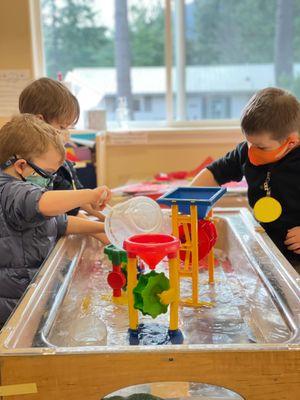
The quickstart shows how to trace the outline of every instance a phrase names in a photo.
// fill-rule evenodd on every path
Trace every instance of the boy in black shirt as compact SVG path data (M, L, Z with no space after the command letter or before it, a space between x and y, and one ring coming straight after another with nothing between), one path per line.
M300 148L299 144L300 112L300 104L292 94L277 88L266 88L256 93L250 100L243 111L241 119L241 127L247 141L238 144L236 148L211 164L197 175L191 184L195 186L216 186L232 181L239 181L245 176L248 186L248 200L256 218L280 250L294 266L300 266L300 186L299 182L300 170Z

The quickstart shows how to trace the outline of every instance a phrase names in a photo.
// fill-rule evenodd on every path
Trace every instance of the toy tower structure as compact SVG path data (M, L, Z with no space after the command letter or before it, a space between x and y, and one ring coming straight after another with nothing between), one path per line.
M207 225L200 233L199 227L204 220L212 221L213 212L212 207L225 193L226 189L218 187L181 187L168 192L157 200L160 204L171 206L172 214L172 234L176 237L180 239L180 252L182 256L183 264L179 270L179 278L190 277L192 281L192 295L191 299L181 299L181 304L193 307L210 306L209 302L199 301L199 250L202 243L207 247L208 255L209 277L209 283L214 284L214 253L213 246L216 240L215 227Z

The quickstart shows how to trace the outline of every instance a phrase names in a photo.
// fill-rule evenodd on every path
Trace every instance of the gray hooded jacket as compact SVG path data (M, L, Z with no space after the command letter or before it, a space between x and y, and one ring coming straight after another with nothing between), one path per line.
M55 217L45 217L39 212L38 205L38 201L45 190L35 185L21 181L5 173L0 168L0 327L3 325L16 305L40 266L54 246L58 238L64 234L66 229L67 223L66 216L62 215Z

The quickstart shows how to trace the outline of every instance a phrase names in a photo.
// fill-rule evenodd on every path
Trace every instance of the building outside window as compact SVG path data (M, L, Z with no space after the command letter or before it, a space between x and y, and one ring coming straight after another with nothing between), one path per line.
M149 112L149 114L152 110L152 97L150 96L145 96L144 99L144 108L145 112Z

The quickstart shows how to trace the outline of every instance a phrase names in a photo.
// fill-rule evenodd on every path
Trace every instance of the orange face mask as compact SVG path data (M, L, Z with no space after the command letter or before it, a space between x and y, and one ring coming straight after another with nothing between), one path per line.
M248 156L250 161L253 165L258 166L275 162L281 159L290 151L295 147L299 145L299 141L294 141L296 140L292 138L288 138L279 148L272 150L264 150L254 147L251 144L248 150ZM294 146L290 146L290 144L294 144Z

